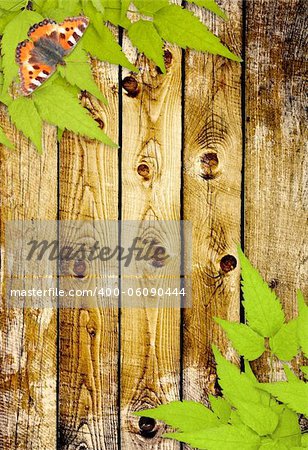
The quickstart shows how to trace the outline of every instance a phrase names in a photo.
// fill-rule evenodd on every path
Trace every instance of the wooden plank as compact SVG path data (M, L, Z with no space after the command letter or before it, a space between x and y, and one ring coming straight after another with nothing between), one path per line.
M117 425L118 313L118 309L111 306L111 299L103 307L100 302L101 297L95 296L93 304L85 304L81 308L81 298L71 299L78 307L60 309L60 381L59 388L60 410L60 424L59 447L63 449L69 449L73 446L79 449L112 450L117 448ZM118 151L113 148L67 133L61 144L60 171L60 216L61 220L80 221L90 221L89 225L97 223L99 243L103 226L96 220L118 220ZM110 137L117 143L118 137L118 70L116 66L94 62L93 67L101 89L108 100L108 106L103 106L91 96L83 99L85 105ZM77 278L71 287L78 288L93 289L100 286L101 280L88 277L87 266L75 262L71 268ZM87 226L83 224L72 229L77 233L72 238L92 239L97 235L87 235Z
M240 209L242 141L241 134L241 65L221 57L187 50L185 69L185 108L184 187L184 218L192 222L193 236L192 307L184 311L183 397L206 403L208 394L217 394L215 363L210 347L214 342L231 358L236 357L227 345L223 333L213 321L215 316L231 320L239 320L239 270L236 254L236 246L240 241ZM238 55L241 51L241 0L221 1L222 8L228 13L229 21L225 22L195 7L191 7L208 26Z
M0 311L0 404L1 415L0 420L0 447L4 450L18 449L51 450L56 449L56 342L57 330L55 309L49 308L36 309L28 308L12 308L8 306L4 283L9 283L9 279L4 277L4 269L3 264L1 268L2 296ZM33 146L13 128L8 119L5 109L1 107L0 115L2 125L16 145L16 150L9 150L1 146L0 152L1 204L1 262L4 262L5 246L4 238L6 222L12 220L38 220L57 219L57 150L55 128L47 126L44 133L44 154L40 157ZM25 288L33 288L33 279L29 278L24 281ZM20 263L15 274L22 276L24 268Z
M181 52L177 47L168 46L165 51L165 57L168 69L166 75L161 75L155 65L142 56L138 56L125 37L124 42L125 51L140 70L139 75L133 75L124 70L123 77L123 139L122 162L122 220L151 221L154 228L156 220L180 220L181 144ZM130 449L178 449L180 444L160 438L165 426L148 420L139 420L131 414L135 411L153 407L179 398L180 360L180 308L159 308L160 303L159 297L144 298L143 307L123 308L121 314L121 448ZM139 284L133 282L132 287L143 287L141 279ZM157 240L161 242L162 236L158 231ZM125 290L130 286L126 279ZM147 307L150 301L153 308ZM145 287L150 287L146 282Z
M305 25L308 9L306 0L273 1L267 0L247 1L247 65L246 96L247 100L245 170L245 250L247 255L268 283L282 299L288 320L296 314L296 289L301 288L308 294L306 281L307 273L307 260L305 255L307 228L307 187L306 180L307 164L306 153L307 131L305 120L305 82L303 74L303 65L305 61L305 41L307 41L307 29ZM262 381L283 377L282 367L274 364L272 371L269 364L264 357L255 367Z

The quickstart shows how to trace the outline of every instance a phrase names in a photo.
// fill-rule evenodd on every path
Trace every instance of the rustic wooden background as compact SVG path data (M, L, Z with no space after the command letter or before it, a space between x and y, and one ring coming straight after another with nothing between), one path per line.
M16 152L1 147L1 244L5 221L12 219L142 219L187 219L193 223L193 306L189 309L126 309L20 310L7 309L4 297L1 311L0 446L2 450L132 450L136 449L179 450L179 443L161 439L164 425L136 419L131 412L181 398L207 402L207 395L217 391L215 367L210 345L215 342L232 358L237 358L227 346L223 333L212 321L213 315L234 320L240 319L239 269L235 247L240 241L247 255L282 299L289 319L296 313L295 288L305 288L305 237L307 190L305 167L304 77L307 0L221 0L221 4L231 19L225 23L206 12L198 13L234 52L243 56L245 62L241 65L222 58L166 46L165 58L168 70L165 76L131 47L126 37L118 35L131 60L141 69L137 76L111 65L93 62L93 71L110 104L105 108L92 98L84 97L83 102L105 130L122 147L118 151L66 132L59 148L54 127L46 126L44 135L45 151L43 157L38 156L33 147L9 122L5 109L1 108L1 122L16 145ZM282 376L280 367L269 368L266 357L254 365L261 379L276 379Z

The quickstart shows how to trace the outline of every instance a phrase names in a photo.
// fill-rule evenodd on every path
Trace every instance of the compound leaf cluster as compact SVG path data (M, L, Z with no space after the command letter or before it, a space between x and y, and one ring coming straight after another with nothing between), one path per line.
M82 107L79 100L81 91L86 91L105 104L106 99L94 80L91 67L91 57L127 68L133 72L139 71L128 59L108 25L112 24L124 28L133 45L141 52L154 61L162 73L166 71L163 57L165 42L175 43L185 49L189 48L221 55L235 61L242 61L220 42L219 38L209 31L193 13L178 5L172 5L169 0L26 0L0 0L0 24L1 46L0 83L0 101L6 105L12 121L20 131L35 144L38 151L42 153L42 126L44 121L58 125L60 138L64 129L98 140L109 145L114 145L111 141ZM85 14L90 20L88 28L72 53L65 58L66 66L59 66L55 74L28 98L23 98L18 91L18 66L15 60L15 51L18 43L27 38L27 32L32 25L48 18L61 22L66 18ZM227 17L214 0L194 0L189 2L209 10L224 19ZM1 128L0 131L0 142L10 148L13 146ZM27 115L33 119L27 122ZM64 106L64 98L68 102Z
M174 439L190 445L195 448L206 450L236 450L240 449L253 450L281 450L307 448L308 443L307 434L301 434L299 423L299 415L308 416L308 385L294 374L288 365L284 363L286 381L259 383L252 370L249 362L257 358L267 351L271 357L279 358L285 361L290 361L301 350L307 354L308 308L305 303L302 293L298 291L298 317L286 323L284 313L279 299L263 280L259 273L239 249L242 272L242 283L247 324L239 324L220 319L214 319L223 328L234 347L244 359L244 373L235 365L222 356L217 347L213 345L213 351L217 366L217 373L222 393L221 397L209 396L209 408L192 401L177 401L148 410L138 411L134 415L149 417L163 421L177 431L164 434L165 438ZM307 379L308 371L307 366L301 366L301 372ZM268 340L270 348L264 343Z

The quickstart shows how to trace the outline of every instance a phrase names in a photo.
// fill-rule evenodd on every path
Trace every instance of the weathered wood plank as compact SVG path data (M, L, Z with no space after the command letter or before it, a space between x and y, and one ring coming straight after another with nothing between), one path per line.
M176 47L167 47L165 53L168 70L166 75L161 75L153 63L148 62L143 56L138 56L125 38L124 47L140 71L137 76L123 72L123 139L122 162L122 220L151 221L154 227L157 220L180 220L181 146L181 51ZM164 427L147 421L143 423L131 414L135 411L149 408L179 398L180 358L180 308L159 308L161 301L158 297L144 298L143 307L123 308L121 315L121 423L122 435L121 444L123 449L179 449L178 443L160 439ZM164 287L166 284L155 284L155 287ZM126 279L125 287L129 288L129 283ZM158 241L162 238L158 232ZM142 279L139 286L143 287ZM138 287L135 282L132 287ZM149 303L155 307L149 308Z
M242 141L241 136L241 65L221 57L217 57L192 51L187 51L185 68L184 181L184 218L192 222L193 234L192 308L184 311L183 397L206 403L208 394L216 392L216 383L215 365L210 346L215 342L230 358L235 356L228 348L222 332L212 319L216 316L233 320L239 320L239 270L236 258L236 246L240 241L240 209ZM238 55L241 51L241 0L221 1L222 8L228 13L230 19L226 23L210 14L191 7L210 28Z
M93 298L94 304L85 304L81 307L82 298L74 298L69 300L76 303L77 307L60 309L60 383L59 387L60 409L60 428L59 445L61 449L78 448L96 450L112 450L117 448L117 413L118 309L111 307L110 300L102 307L101 297L97 296ZM103 226L95 220L118 220L118 150L67 133L61 144L60 169L60 216L61 220L90 221L89 226L96 225L98 240L101 245ZM83 99L86 106L106 132L116 143L118 139L118 67L93 62L93 66L102 91L109 101L108 106L102 106L95 99L88 97ZM70 269L78 277L71 287L89 289L101 286L102 279L87 278L87 265L75 263ZM94 245L93 232L87 235L87 225L81 225L79 229L73 226L75 237L87 243L87 237ZM59 282L68 287L65 281Z
M308 3L304 0L273 1L265 0L247 1L247 29L246 131L245 174L245 250L247 255L260 271L263 277L282 299L288 320L296 314L296 289L301 288L307 293L307 261L305 253L307 249L307 175L307 129L305 121L305 112L306 98L303 71L306 59L307 27L305 23L308 11ZM282 367L275 364L273 372L264 357L255 367L262 381L283 377Z
M4 279L4 266L1 266L2 296L0 312L0 411L0 447L4 450L20 449L49 450L56 450L56 339L57 333L55 309L8 308L4 282L9 283L8 279ZM1 107L1 124L9 134L16 146L16 150L9 150L1 146L0 154L1 204L1 260L3 264L5 251L4 243L5 223L11 220L38 220L57 219L57 156L56 135L54 127L46 127L44 135L44 155L39 156L33 146L10 125L5 110ZM29 278L24 280L24 288L33 288L33 280ZM23 267L17 267L15 275L23 276ZM20 298L20 303L25 300Z

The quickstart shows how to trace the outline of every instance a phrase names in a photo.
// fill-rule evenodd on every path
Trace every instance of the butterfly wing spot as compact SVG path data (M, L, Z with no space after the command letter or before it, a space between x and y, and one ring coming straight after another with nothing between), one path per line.
M61 46L65 49L66 53L67 54L73 49L80 39L84 33L89 23L89 19L83 16L78 17L68 18L59 24L59 32L60 42Z
M75 34L79 37L81 37L83 33L83 32L80 28L76 27L75 26L73 35L76 35ZM77 38L75 36L73 37Z
M74 38L73 35L67 40L69 41L67 41L70 46L74 46L77 42Z
M52 33L56 32L56 36L57 35L58 29L58 23L51 19L45 19L45 20L33 25L29 30L28 33L28 37L29 37L35 42L42 37L50 36Z
M38 64L31 64L32 52L34 48L34 43L28 40L22 42L17 46L16 51L16 61L19 65L19 74L21 82L21 90L24 95L29 95L37 88L56 70L56 66L49 66L37 63Z
M51 73L45 70L41 71L38 75L38 77L43 79L47 78L50 74Z

